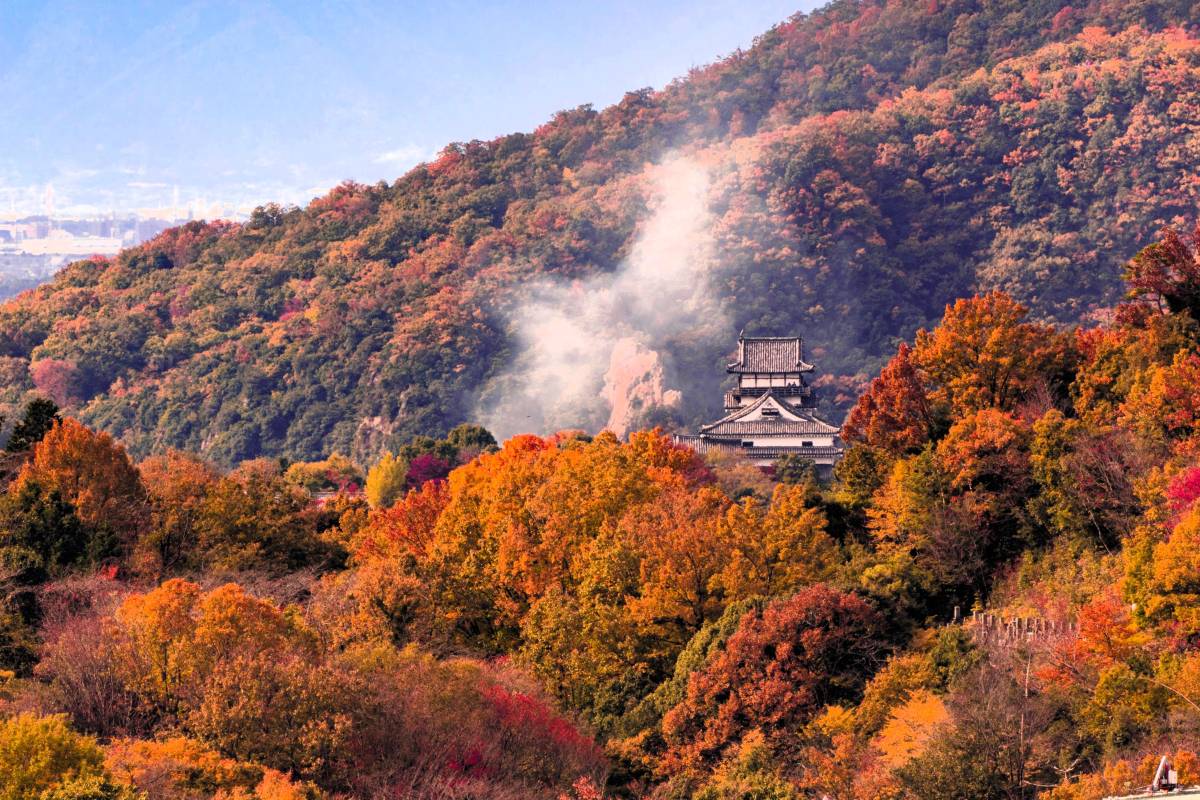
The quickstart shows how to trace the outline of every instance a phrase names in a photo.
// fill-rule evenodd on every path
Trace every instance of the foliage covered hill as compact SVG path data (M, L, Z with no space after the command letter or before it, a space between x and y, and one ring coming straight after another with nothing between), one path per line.
M1030 304L1039 316L1072 320L1115 300L1119 266L1162 225L1181 222L1196 206L1200 93L1200 46L1189 31L1170 28L1197 18L1191 2L937 2L842 2L774 28L746 50L656 92L638 91L601 113L585 107L562 113L533 133L449 146L438 159L385 186L343 185L303 209L264 207L242 226L190 223L108 261L85 261L0 308L0 369L5 401L15 405L35 390L52 395L83 420L117 434L138 454L178 445L228 464L263 453L308 459L338 449L363 462L418 433L442 433L471 414L483 387L514 358L511 318L537 279L568 281L614 269L628 253L648 207L646 165L677 149L711 171L715 246L712 292L730 312L730 332L804 333L833 390L826 397L846 403L902 337L935 320L946 302L977 289L1003 288ZM701 380L674 417L687 423L712 412L725 341L679 331L659 345L669 374Z
M226 471L178 450L135 463L115 440L40 402L30 405L5 453L0 486L0 800L750 800L1036 800L1100 800L1145 788L1164 753L1188 785L1200 777L1200 232L1166 234L1128 264L1130 297L1105 325L1078 329L1038 322L1002 291L956 300L938 325L900 346L848 415L847 452L827 484L788 461L771 475L743 463L707 461L657 431L513 437L499 446L483 429L469 425L375 464L365 480L344 456L288 466L263 458ZM1052 622L1053 636L999 638L951 620L954 607Z

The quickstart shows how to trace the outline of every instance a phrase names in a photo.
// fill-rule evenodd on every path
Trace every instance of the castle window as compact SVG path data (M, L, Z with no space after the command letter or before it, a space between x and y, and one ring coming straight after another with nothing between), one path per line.
M742 441L741 445L744 447L752 447L754 446L754 442L752 441Z
M815 444L811 441L803 441L802 444L803 447L811 447Z
M779 409L770 407L765 408L761 409L762 416L779 416Z

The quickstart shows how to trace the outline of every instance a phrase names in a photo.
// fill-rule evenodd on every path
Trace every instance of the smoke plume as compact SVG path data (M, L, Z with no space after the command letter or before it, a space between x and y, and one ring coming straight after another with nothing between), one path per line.
M650 216L644 224L627 260L616 270L573 285L550 283L533 287L530 300L515 313L511 321L520 348L511 366L485 388L476 416L500 438L524 432L547 433L572 427L592 431L605 427L623 436L630 423L648 407L679 405L681 392L666 385L669 340L682 336L699 337L725 332L726 317L710 291L708 277L715 258L709 206L709 174L700 164L682 157L673 157L652 168L653 191L649 200Z

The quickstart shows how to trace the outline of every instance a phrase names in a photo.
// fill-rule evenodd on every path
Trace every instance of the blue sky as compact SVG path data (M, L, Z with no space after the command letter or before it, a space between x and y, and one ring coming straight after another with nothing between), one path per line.
M53 209L60 213L190 206L209 216L219 207L247 208L270 200L302 203L346 177L368 182L394 178L449 143L532 129L556 111L589 102L603 108L631 89L662 84L751 42L753 37L794 13L820 4L806 0L620 0L576 2L444 0L440 2L377 2L373 0L198 0L191 2L4 0L0 10L0 216Z

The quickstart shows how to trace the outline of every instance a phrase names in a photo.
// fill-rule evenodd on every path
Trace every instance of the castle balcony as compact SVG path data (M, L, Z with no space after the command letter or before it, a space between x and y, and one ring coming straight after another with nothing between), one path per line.
M769 392L790 402L803 406L814 396L809 386L787 386L785 387L740 387L727 392L724 397L724 407L728 410L736 409L742 405L742 398L756 398Z

